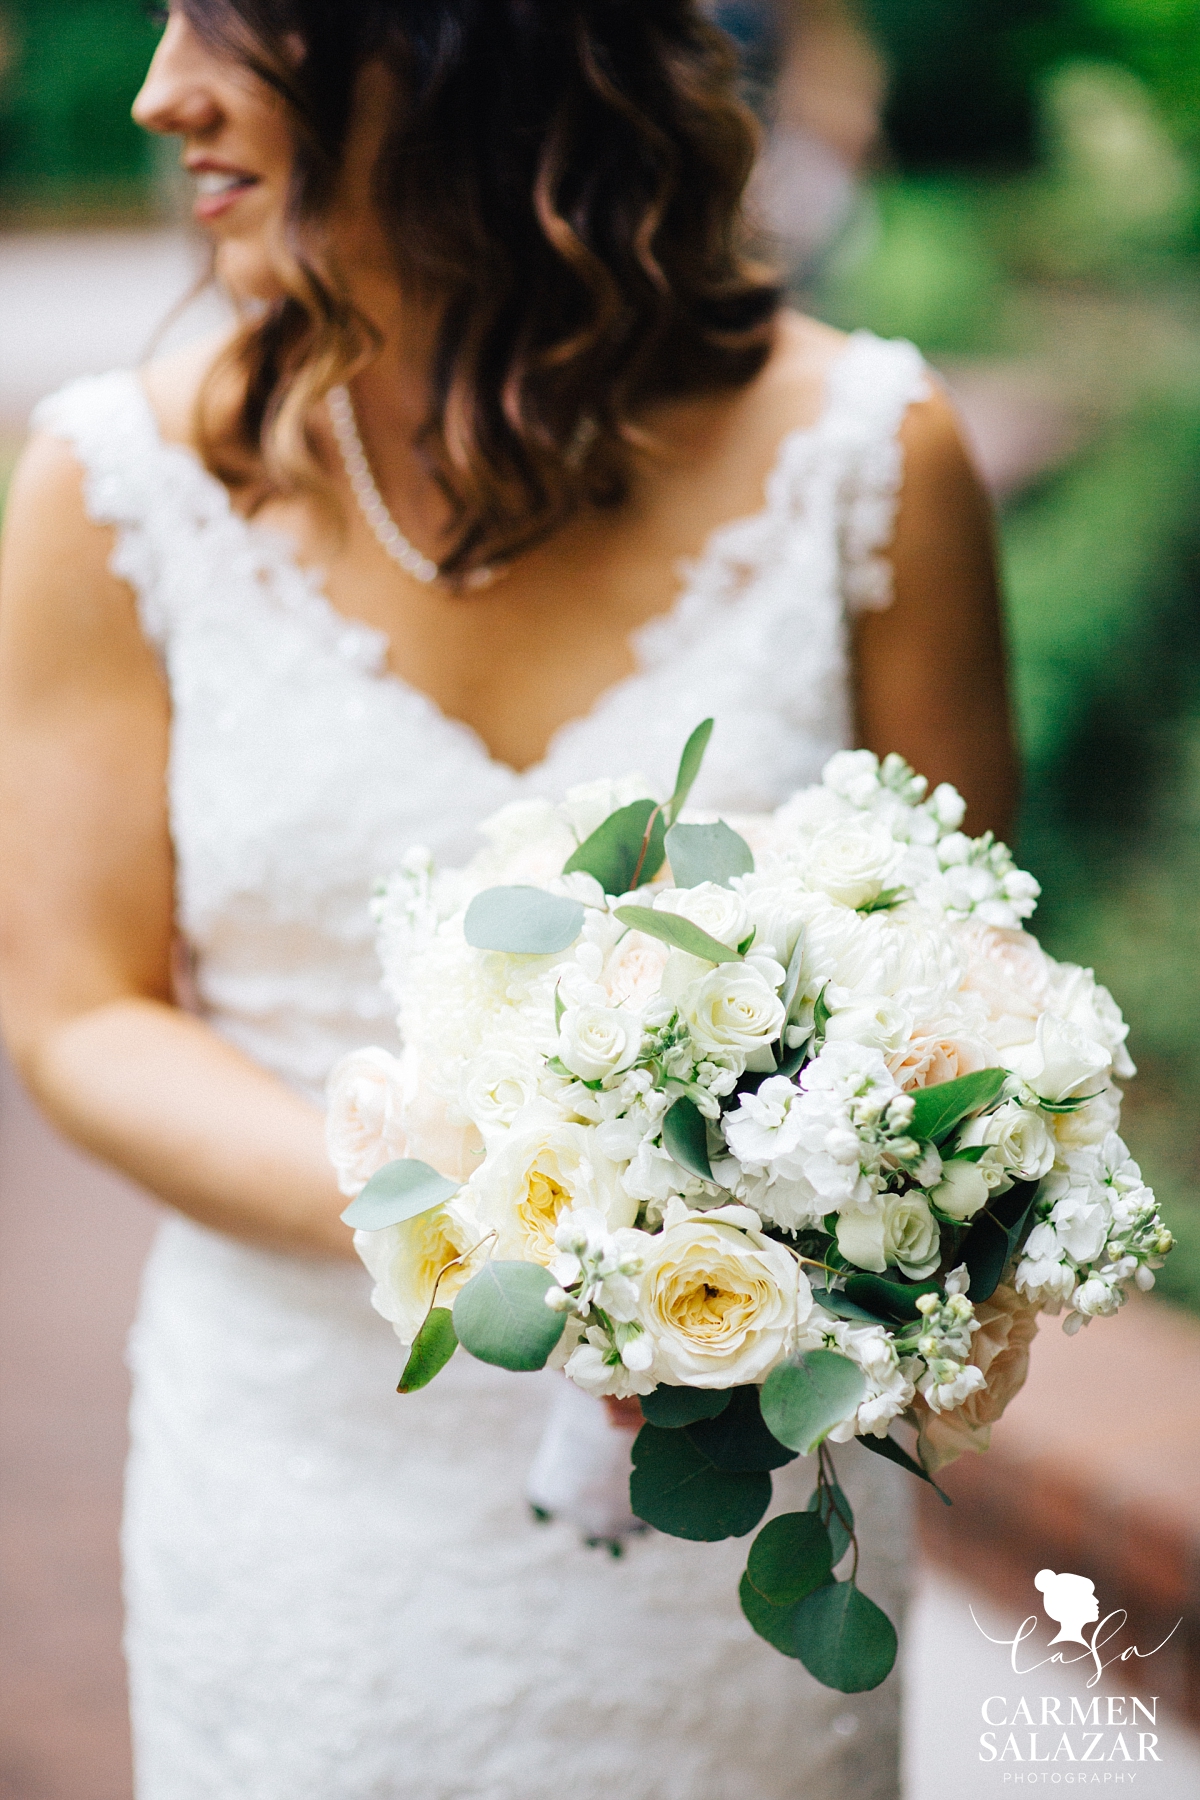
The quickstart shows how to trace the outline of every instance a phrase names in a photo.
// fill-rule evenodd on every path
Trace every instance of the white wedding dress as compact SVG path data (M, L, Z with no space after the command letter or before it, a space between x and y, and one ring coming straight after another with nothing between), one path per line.
M752 1634L736 1601L748 1540L707 1546L646 1533L617 1560L565 1522L535 1523L524 1500L525 1481L559 1377L504 1375L459 1353L429 1390L399 1399L400 1344L371 1309L365 1272L252 1249L171 1216L152 1251L130 1352L135 1382L124 1545L138 1800L750 1800L895 1800L900 1675L869 1696L830 1693ZM637 670L556 734L543 761L521 774L490 758L478 736L386 670L384 638L336 613L281 539L243 521L191 452L162 442L138 379L127 372L78 382L42 405L38 422L74 445L92 519L117 527L113 568L135 589L143 628L165 664L174 708L169 787L181 935L192 952L199 1002L217 1032L315 1099L334 1060L353 1046L393 1041L374 954L368 902L373 883L419 841L450 863L473 852L477 823L505 802L636 768L667 789L686 733L710 712L718 724L694 803L738 812L772 807L818 771L850 733L845 613L889 600L888 546L902 471L897 429L926 380L912 347L856 334L832 368L824 417L783 441L761 513L717 531L670 612L636 634ZM866 1539L861 1584L899 1623L910 1559L905 1475L851 1444L837 1458ZM814 1479L802 1460L776 1477L776 1505L803 1507Z

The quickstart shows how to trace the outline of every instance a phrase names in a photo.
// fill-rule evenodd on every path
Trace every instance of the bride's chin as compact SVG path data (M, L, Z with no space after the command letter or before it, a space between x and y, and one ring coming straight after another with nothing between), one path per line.
M266 245L259 240L231 238L217 244L214 259L214 273L218 283L238 306L258 307L279 299L285 292Z

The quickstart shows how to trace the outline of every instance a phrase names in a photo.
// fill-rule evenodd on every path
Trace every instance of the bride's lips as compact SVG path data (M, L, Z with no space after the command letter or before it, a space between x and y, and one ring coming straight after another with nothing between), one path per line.
M259 178L245 169L205 159L201 159L185 165L195 182L196 198L193 209L194 215L200 222L208 222L228 212L249 190L258 185Z

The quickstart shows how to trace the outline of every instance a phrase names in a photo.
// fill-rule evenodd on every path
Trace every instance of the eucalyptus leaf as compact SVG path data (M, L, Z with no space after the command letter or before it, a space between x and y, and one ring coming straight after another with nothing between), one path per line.
M653 799L644 797L612 813L572 854L564 865L563 874L582 872L594 876L608 896L620 895L631 891L635 884L649 882L657 875L663 864L666 823L662 810Z
M535 887L513 886L491 888L476 895L468 907L464 921L464 933L467 943L476 949L514 954L546 955L558 953L572 945L582 929L586 912L579 902Z
M739 1598L744 1616L757 1634L783 1654L798 1659L799 1651L795 1638L795 1625L800 1602L785 1606L774 1605L758 1592L751 1581L748 1573L743 1573L739 1588Z
M724 945L691 921L671 912L631 904L616 908L615 916L623 923L689 954L718 965L743 960L738 949Z
M834 1555L829 1532L813 1510L780 1515L769 1521L756 1537L749 1553L746 1574L751 1584L763 1598L780 1607L795 1605L813 1591L831 1580Z
M947 1507L952 1504L951 1499L915 1458L910 1455L888 1435L881 1438L870 1434L863 1434L856 1440L865 1448L891 1461L931 1486Z
M746 1385L733 1390L728 1404L718 1416L689 1425L686 1431L692 1443L720 1469L732 1472L771 1471L795 1460L796 1453L783 1446L768 1430L762 1418L758 1386Z
M893 1624L877 1605L869 1599L850 1581L818 1588L800 1603L796 1614L794 1636L800 1659L812 1675L824 1685L845 1693L864 1692L878 1687L894 1666L897 1652L897 1637Z
M814 1288L813 1292L816 1303L835 1317L854 1323L877 1325L886 1325L890 1322L887 1317L851 1300L843 1290Z
M707 1128L705 1119L693 1101L681 1095L664 1115L662 1127L663 1145L682 1168L706 1181L713 1180L707 1145Z
M413 1345L398 1386L398 1393L405 1394L415 1392L427 1386L448 1362L457 1348L458 1340L454 1327L451 1309L442 1307L434 1307L427 1316Z
M688 739L682 754L673 795L667 806L670 824L674 825L686 803L699 772L714 728L714 720L709 718L696 727Z
M850 1547L854 1521L850 1503L835 1480L832 1485L824 1484L815 1489L809 1500L807 1510L820 1518L828 1533L832 1547L832 1564L835 1568Z
M764 1472L735 1473L721 1470L692 1442L687 1430L663 1430L647 1423L634 1442L630 1492L633 1514L662 1532L695 1541L713 1541L746 1535L761 1519L771 1499L771 1476Z
M521 1373L542 1369L565 1328L565 1315L551 1311L545 1304L545 1295L555 1284L548 1270L537 1263L489 1261L459 1292L453 1305L453 1326L463 1347L478 1360Z
M704 1419L716 1418L728 1404L733 1390L715 1390L661 1385L641 1398L641 1408L647 1422L661 1429L680 1429Z
M998 1067L975 1072L948 1082L918 1090L913 1094L914 1110L909 1132L918 1142L941 1143L962 1120L991 1106L999 1097L1009 1077L1009 1072Z
M375 1231L408 1221L444 1203L460 1190L462 1183L442 1176L425 1162L415 1159L399 1159L382 1166L341 1214L342 1221L357 1230Z
M850 1359L834 1351L816 1350L807 1352L798 1363L781 1364L768 1377L761 1394L762 1413L769 1430L782 1443L802 1454L810 1454L834 1427L851 1417L867 1391L863 1373Z
M794 1076L802 1067L808 1056L810 1045L810 1040L805 1040L802 1044L782 1055L777 1065L776 1073L787 1078Z
M722 821L714 824L676 824L666 835L666 852L675 886L689 889L707 881L728 887L733 877L751 874L755 868L753 854L743 838Z
M780 995L788 1023L793 1022L800 985L800 978L803 965L805 933L802 926L788 964L784 984Z

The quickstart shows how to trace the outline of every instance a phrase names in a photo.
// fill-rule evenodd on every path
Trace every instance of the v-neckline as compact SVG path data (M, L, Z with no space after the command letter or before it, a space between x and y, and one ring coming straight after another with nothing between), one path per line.
M776 510L778 478L799 446L817 440L825 431L835 409L835 380L866 333L852 333L825 369L823 401L817 417L808 425L795 428L782 435L764 481L763 505L712 528L697 556L677 562L678 586L669 606L642 621L626 635L635 667L602 688L585 710L563 721L552 731L541 756L522 769L494 754L480 730L447 711L433 695L393 669L388 661L392 641L385 630L339 610L330 599L325 570L302 561L296 541L284 530L259 524L238 512L224 483L208 469L192 446L165 437L144 384L136 372L131 376L155 445L164 456L175 452L230 525L244 534L245 543L273 553L275 568L303 593L310 611L332 636L352 648L351 657L368 676L424 710L437 727L458 736L486 766L515 786L534 782L551 766L564 735L600 714L613 700L645 675L644 639L669 629L680 618L711 569L725 560L732 542L771 520Z

